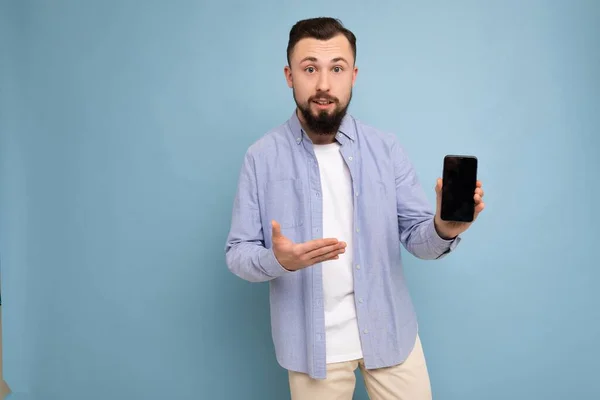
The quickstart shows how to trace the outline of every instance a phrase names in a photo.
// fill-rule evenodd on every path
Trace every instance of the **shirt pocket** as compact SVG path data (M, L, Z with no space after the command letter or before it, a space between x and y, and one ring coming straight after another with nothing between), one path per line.
M305 212L304 205L304 193L301 179L284 179L282 180L269 181L266 186L265 198L266 198L265 210L270 220L274 220L278 222L282 228L292 228L302 226L304 223Z

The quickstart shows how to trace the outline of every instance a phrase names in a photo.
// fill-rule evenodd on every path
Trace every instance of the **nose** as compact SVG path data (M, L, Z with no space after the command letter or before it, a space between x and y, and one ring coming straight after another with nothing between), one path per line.
M328 77L326 73L321 73L320 75L319 73L319 78L317 84L317 90L320 91L327 91L330 89L329 84Z

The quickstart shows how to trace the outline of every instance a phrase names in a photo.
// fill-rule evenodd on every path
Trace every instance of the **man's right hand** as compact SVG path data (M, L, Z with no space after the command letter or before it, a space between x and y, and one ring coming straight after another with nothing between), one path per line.
M330 260L338 259L340 254L345 253L346 243L333 238L318 239L303 243L296 244L289 239L282 235L280 226L276 221L272 221L272 236L273 250L276 258L281 265L287 270L294 271L311 266L318 263Z

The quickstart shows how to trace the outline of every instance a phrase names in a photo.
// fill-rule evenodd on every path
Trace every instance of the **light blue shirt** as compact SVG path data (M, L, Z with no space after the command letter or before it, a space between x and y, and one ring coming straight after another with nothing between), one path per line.
M295 111L287 122L269 132L250 146L244 157L233 207L231 226L225 249L227 266L232 273L249 282L269 282L272 335L278 363L285 369L307 373L313 378L322 379L326 377L326 351L322 273L320 264L296 271L288 271L279 264L272 250L272 219L280 223L282 234L297 243L322 238L322 209L319 167L310 138L304 133ZM344 119L336 137L352 178L354 211L353 260L355 303L365 366L369 369L392 366L404 361L414 346L418 329L418 324L403 272L401 246L420 259L439 259L453 250L461 239L445 240L438 236L433 223L434 214L412 165L395 135L382 132L347 115Z

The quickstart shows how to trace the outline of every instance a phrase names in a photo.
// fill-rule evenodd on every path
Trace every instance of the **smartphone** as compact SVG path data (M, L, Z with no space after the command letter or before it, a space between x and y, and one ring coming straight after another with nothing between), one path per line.
M475 204L474 200L477 178L478 159L474 156L466 155L448 155L444 157L443 170L440 218L445 221L466 222L472 222L474 218Z

